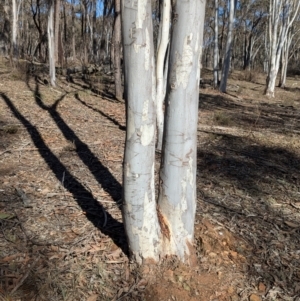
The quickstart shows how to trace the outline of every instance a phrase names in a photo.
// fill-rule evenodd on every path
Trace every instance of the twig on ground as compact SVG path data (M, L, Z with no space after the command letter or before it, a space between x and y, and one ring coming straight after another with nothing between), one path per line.
M23 202L25 208L31 208L34 206L30 205L31 200L27 197L27 196L24 191L20 188L15 187L15 189L17 193Z
M12 288L11 294L14 294L18 289L24 282L26 280L30 273L33 269L34 267L37 263L40 258L40 256L37 256L28 270L24 275L13 289Z

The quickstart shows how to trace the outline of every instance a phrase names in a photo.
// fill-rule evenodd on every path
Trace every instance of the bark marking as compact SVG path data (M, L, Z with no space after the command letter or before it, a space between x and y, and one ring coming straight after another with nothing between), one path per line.
M194 179L193 172L193 159L191 156L189 159L189 166L187 170L187 179L192 187L193 187L193 177Z
M146 12L147 0L138 0L137 9L136 27L138 28L142 28L143 22L146 18Z
M128 126L127 124L128 129L127 134L128 132L128 138L127 138L128 140L132 137L135 132L135 125L134 118L134 114L130 108L128 108Z
M148 120L148 114L149 100L146 100L144 103L143 107L142 120L144 122Z
M157 209L157 213L158 219L160 226L162 235L165 237L170 241L170 230L165 217L162 214L158 208Z
M146 30L146 37L145 54L145 70L148 71L150 66L150 51L151 53L150 37L149 32L147 27Z
M192 65L193 59L193 50L191 46L191 43L193 38L193 34L192 33L185 37L183 49L181 57L177 52L176 55L176 86L178 86L182 84L184 89L188 86L189 76L192 70L193 64Z
M154 126L153 124L149 125L145 124L147 125L142 125L140 129L141 133L141 144L144 146L146 146L150 144L153 138L154 134Z

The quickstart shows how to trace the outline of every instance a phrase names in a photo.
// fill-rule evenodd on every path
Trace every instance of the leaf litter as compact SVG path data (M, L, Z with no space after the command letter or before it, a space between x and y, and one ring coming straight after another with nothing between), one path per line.
M0 129L0 147L0 300L201 300L253 300L300 300L300 251L299 247L300 217L300 205L299 103L295 93L278 89L276 99L267 99L262 96L263 84L244 82L236 70L230 82L243 87L225 95L208 88L202 90L199 108L198 182L198 204L195 231L195 246L198 262L194 267L187 267L170 258L165 259L160 267L150 265L139 270L129 259L121 212L122 161L125 132L125 105L84 90L79 77L71 84L60 78L58 88L54 90L29 78L25 81L12 80L9 76L2 78L0 109ZM289 78L288 84L296 80Z

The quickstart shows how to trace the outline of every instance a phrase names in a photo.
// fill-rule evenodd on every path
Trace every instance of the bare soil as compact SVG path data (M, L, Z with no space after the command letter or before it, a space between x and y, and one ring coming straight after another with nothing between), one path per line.
M200 93L198 140L198 203L195 231L195 245L199 263L193 267L186 267L171 258L165 260L160 267L145 266L141 271L128 258L128 250L121 215L122 166L125 132L125 112L123 103L116 102L111 98L113 83L103 74L82 79L79 75L73 77L71 82L62 77L58 80L58 87L54 89L45 84L43 74L35 75L11 69L5 59L0 60L0 300L78 300L97 301L114 300L181 301L300 300L300 145L300 100L299 96L300 80L289 77L286 89L277 89L275 99L269 99L263 96L265 77L258 73L232 72L227 94L222 94L206 86ZM202 78L211 78L211 71L203 69Z

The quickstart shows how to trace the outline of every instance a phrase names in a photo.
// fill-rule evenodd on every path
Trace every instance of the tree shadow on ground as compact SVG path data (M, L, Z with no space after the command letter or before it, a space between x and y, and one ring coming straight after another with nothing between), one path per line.
M231 181L238 189L246 190L250 195L261 196L271 193L269 186L274 179L280 179L295 184L300 184L300 159L295 154L288 150L280 147L270 147L262 145L258 145L255 141L244 137L238 137L228 134L220 134L215 143L209 149L198 150L198 157L200 161L199 172L209 179L214 172L217 172L212 178L226 179ZM261 184L266 184L265 188Z
M11 100L2 92L0 95L14 116L22 123L29 133L34 144L38 150L41 156L55 176L60 182L64 174L65 183L64 187L71 193L78 204L86 213L87 219L104 234L110 236L114 243L120 247L124 253L128 255L128 247L123 224L113 218L93 196L68 170L45 143L41 135L35 126L26 119L17 109ZM36 103L45 110L47 110L59 128L68 140L76 142L76 151L79 157L86 165L94 176L102 186L112 197L117 203L121 197L121 186L105 166L101 164L93 153L89 149L87 145L80 140L72 130L64 121L56 110L57 104L65 97L63 96L57 100L54 105L49 107L43 104L41 96L39 92L38 85L36 85L35 94Z
M219 124L222 125L233 126L248 130L254 129L257 130L268 129L276 133L282 133L298 131L300 130L300 116L298 110L292 105L284 104L284 100L282 103L267 103L263 102L259 103L252 103L248 101L245 104L236 102L222 95L217 95L201 94L199 105L199 109L204 112L218 111L222 113L227 121L226 124Z
M126 127L121 124L115 119L106 114L102 111L98 109L95 108L89 104L84 101L80 98L78 93L75 93L75 98L82 104L88 108L98 113L109 120L114 124L119 127L120 130L125 131L126 129Z
M219 135L209 145L198 150L198 194L202 203L212 207L209 212L210 216L217 216L216 219L247 242L251 250L246 252L240 250L249 263L248 277L258 275L265 284L272 285L286 285L285 289L293 290L295 280L300 266L298 257L286 255L296 253L300 242L300 217L292 208L291 204L300 202L299 188L300 184L300 157L293 152L282 147L271 147L260 144L249 138L243 138L225 134Z
M115 95L107 90L108 89L101 89L97 87L96 86L92 81L84 77L81 77L80 80L83 81L84 84L80 83L78 79L78 78L73 77L69 77L67 80L66 85L70 84L70 83L77 87L84 90L88 90L92 92L97 96L99 96L106 99L107 100L113 102L118 102L120 101L116 100Z

